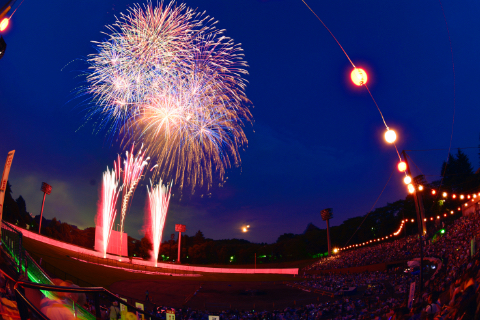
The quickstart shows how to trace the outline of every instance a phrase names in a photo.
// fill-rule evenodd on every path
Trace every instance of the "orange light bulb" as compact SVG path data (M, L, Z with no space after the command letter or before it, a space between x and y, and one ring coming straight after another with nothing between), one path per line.
M368 77L365 71L366 70L364 70L360 68L354 68L351 73L351 79L354 84L358 86L361 86L367 83Z
M407 168L407 166L405 162L403 161L401 161L399 162L397 167L400 172L405 172Z
M8 18L4 18L0 23L0 31L4 31L8 26L9 24L9 20Z

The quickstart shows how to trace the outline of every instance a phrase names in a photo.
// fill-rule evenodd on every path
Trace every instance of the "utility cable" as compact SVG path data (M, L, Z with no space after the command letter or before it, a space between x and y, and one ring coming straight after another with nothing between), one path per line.
M360 224L347 242L344 247L347 247L349 242L351 241L351 240L358 231L365 221L369 215L372 211L375 206L382 195L388 184L393 174L396 170L395 167L392 171L388 180L384 186L380 194L377 198L375 202L368 213L366 215L362 222Z

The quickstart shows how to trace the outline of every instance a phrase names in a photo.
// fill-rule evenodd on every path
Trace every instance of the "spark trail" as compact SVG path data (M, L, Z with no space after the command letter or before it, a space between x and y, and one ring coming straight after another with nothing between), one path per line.
M147 232L151 237L153 248L153 253L152 258L155 264L155 268L157 266L158 256L160 248L163 231L167 214L171 193L171 182L170 185L163 185L161 179L159 184L154 187L151 181L150 189L147 185L148 199L148 214L145 228Z
M142 151L143 145L135 156L134 151L134 143L131 148L130 152L126 151L126 157L123 162L122 175L121 173L123 194L122 195L122 204L120 220L121 234L120 243L120 247L122 247L123 238L124 222L127 211L129 207L131 198L132 198L137 186L139 181L148 162L149 158L145 158L145 151ZM119 155L117 161L115 165L120 169L121 160Z
M98 219L100 219L101 224L102 228L102 233L104 259L106 257L107 250L113 226L117 213L116 205L120 191L119 182L120 178L116 169L116 168L110 171L107 166L107 171L103 174L102 197L100 210Z

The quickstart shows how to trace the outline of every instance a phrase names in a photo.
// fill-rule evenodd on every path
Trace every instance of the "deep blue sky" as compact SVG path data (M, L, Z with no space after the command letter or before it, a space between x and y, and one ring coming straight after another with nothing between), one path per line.
M242 153L242 169L230 170L225 187L211 189L211 198L196 196L178 202L178 196L173 198L164 233L168 237L175 223L187 224L187 234L192 235L199 229L208 237L216 239L236 237L258 242L272 242L285 232L302 233L309 221L324 228L319 213L322 208L333 207L333 226L347 218L365 214L374 203L398 161L394 148L383 141L384 126L373 102L364 88L353 87L349 79L351 65L331 36L300 0L187 0L186 4L219 19L218 26L243 47L249 67L247 94L253 103L254 125L245 128L249 143L248 149ZM10 177L15 199L20 195L26 199L28 211L38 214L41 206L41 181L53 185L52 195L47 196L44 215L84 227L93 226L102 173L121 150L118 144L110 143L104 133L93 135L93 123L85 123L83 111L75 97L75 90L84 80L78 75L88 66L81 60L95 51L91 42L104 40L105 25L115 22L113 18L135 2L109 0L99 1L25 1L14 15L8 30L3 34L9 47L0 63L0 158L2 164L9 150L16 149ZM310 4L338 39L357 66L365 68L369 74L369 86L388 123L399 134L398 149L414 149L449 148L454 101L452 64L447 30L439 1L320 1L310 0ZM452 41L456 75L456 111L452 147L478 146L480 110L478 106L480 36L480 3L474 0L458 1L442 1ZM429 181L436 180L447 151L409 153ZM142 225L146 194L143 184L137 191L132 208L126 219L128 233L137 238ZM406 197L406 191L399 173L395 172L377 206ZM478 149L466 149L474 166L478 167ZM249 233L241 234L240 227L244 224L252 225Z

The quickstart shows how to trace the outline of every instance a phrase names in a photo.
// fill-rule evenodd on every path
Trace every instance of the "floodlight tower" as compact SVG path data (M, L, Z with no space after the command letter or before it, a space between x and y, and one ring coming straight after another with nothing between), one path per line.
M329 229L329 221L333 216L332 208L329 208L322 210L320 214L323 221L326 221L327 227L327 233L328 249L328 253L330 256L331 252L331 245Z

